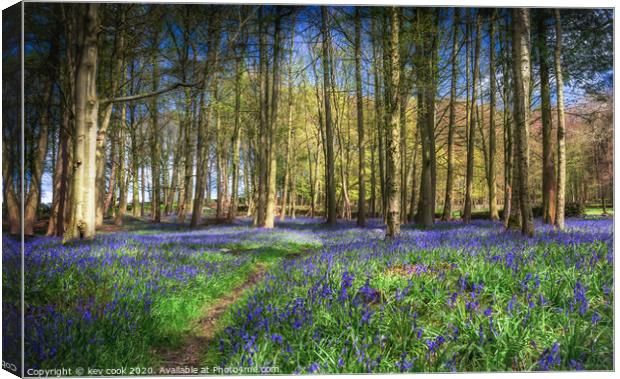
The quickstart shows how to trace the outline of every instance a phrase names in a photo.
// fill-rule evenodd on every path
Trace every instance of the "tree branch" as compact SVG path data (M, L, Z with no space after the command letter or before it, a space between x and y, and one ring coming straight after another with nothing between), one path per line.
M169 86L156 91L127 96L113 98L101 99L100 102L103 106L111 103L122 102L129 102L139 100L156 96L175 90L180 87L195 87L199 85L202 81L194 83L175 83Z

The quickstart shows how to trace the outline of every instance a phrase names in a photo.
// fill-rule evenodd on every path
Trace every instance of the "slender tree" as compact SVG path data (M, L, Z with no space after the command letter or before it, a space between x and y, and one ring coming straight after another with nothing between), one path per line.
M355 68L356 90L357 127L358 137L358 194L357 226L364 227L366 223L366 212L365 173L364 119L363 104L362 79L361 54L361 11L359 7L355 8L355 41L354 45L355 51Z
M452 70L451 75L450 100L449 109L448 142L448 149L446 183L446 187L443 212L442 217L442 221L448 221L452 219L452 201L453 195L454 167L454 134L456 126L456 93L458 68L457 64L458 44L458 33L460 21L460 11L455 8L453 22L453 39L451 61Z
M564 230L565 194L566 162L565 137L565 115L564 104L562 64L561 60L562 54L562 30L560 10L556 8L554 12L555 20L556 41L554 55L557 98L557 115L558 119L557 128L557 160L558 164L556 208L556 225L560 230Z
M397 7L389 7L389 25L387 57L388 67L386 74L385 90L386 94L386 114L387 128L386 155L388 207L386 237L392 238L397 237L400 233L400 145L399 109L400 105L399 92L400 68L399 45L399 11Z
M534 232L533 216L529 196L529 154L528 139L529 115L530 55L529 51L530 41L530 13L528 8L517 8L512 10L513 24L513 63L514 109L516 145L517 149L516 164L518 172L519 200L521 215L521 227L523 235L532 236Z

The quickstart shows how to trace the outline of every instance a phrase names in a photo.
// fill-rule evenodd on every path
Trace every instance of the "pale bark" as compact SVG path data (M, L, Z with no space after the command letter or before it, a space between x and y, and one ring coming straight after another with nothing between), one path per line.
M529 198L529 149L528 144L529 130L529 110L530 60L529 48L530 44L530 30L529 9L523 8L513 9L513 57L514 113L516 133L517 157L517 167L519 179L519 199L521 215L521 230L524 235L532 236L534 232L533 216Z
M70 223L64 237L65 241L77 238L91 238L95 236L96 216L96 153L98 120L97 75L98 48L97 43L99 29L98 4L93 3L80 5L85 10L78 24L77 48L79 59L76 64L75 93L74 97L75 103L74 159L70 219Z
M554 53L555 73L556 79L557 101L557 115L558 119L557 128L557 160L558 166L556 208L556 225L560 230L564 230L565 194L566 163L565 140L565 116L563 86L563 80L561 56L562 52L562 36L561 17L559 9L555 9L555 19L556 41Z

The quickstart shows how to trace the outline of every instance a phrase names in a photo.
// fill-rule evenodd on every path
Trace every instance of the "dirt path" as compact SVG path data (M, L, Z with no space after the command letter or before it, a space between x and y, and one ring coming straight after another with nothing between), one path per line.
M260 263L254 269L253 273L241 284L220 298L215 303L204 309L200 318L195 322L180 348L174 349L158 350L157 354L162 358L161 367L191 367L200 367L202 354L208 345L214 342L212 340L218 330L217 326L218 322L231 305L237 301L244 293L248 289L254 286L264 277L266 270L266 266Z

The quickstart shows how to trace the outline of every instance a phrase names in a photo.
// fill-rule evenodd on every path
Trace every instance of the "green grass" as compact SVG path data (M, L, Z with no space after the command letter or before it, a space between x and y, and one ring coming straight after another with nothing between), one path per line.
M585 215L588 216L600 216L604 215L602 207L586 207L585 210ZM614 213L613 208L607 207L606 210L606 214L610 217L614 215Z

